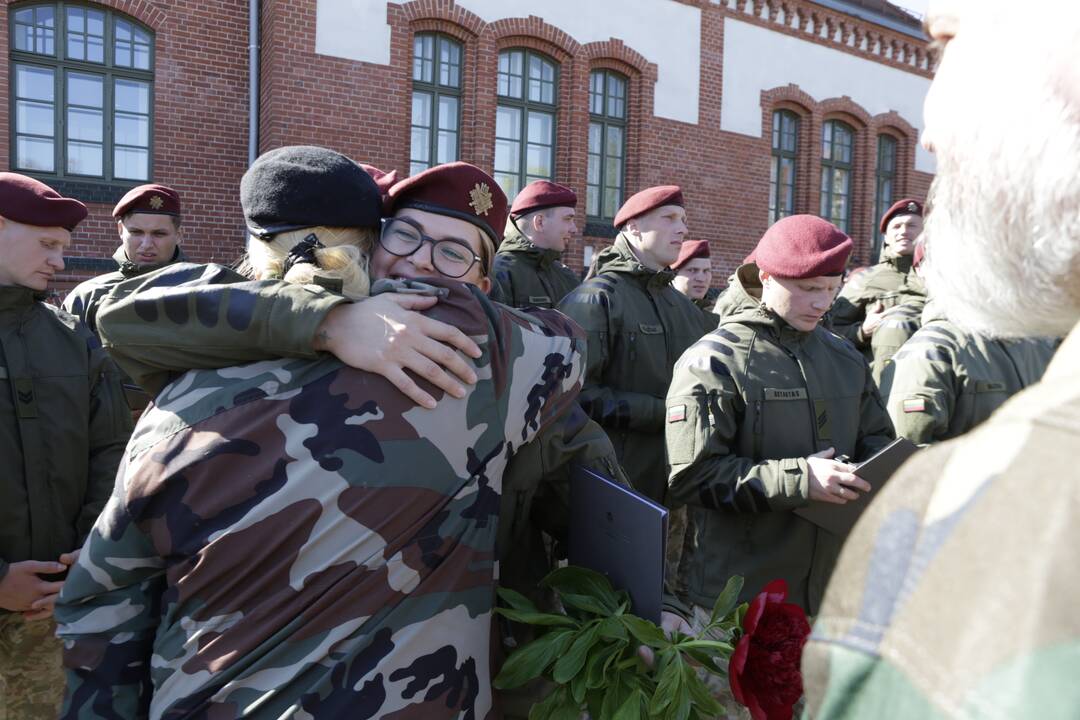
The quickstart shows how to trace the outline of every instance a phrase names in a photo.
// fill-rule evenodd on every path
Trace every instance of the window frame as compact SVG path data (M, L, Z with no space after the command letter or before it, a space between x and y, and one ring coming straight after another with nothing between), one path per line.
M894 202L897 195L896 190L896 182L898 174L900 140L891 134L882 132L878 136L875 173L874 214L871 224L874 229L871 256L875 260L879 257L884 241L884 233L880 232L880 218L888 207ZM892 149L892 170L883 170L882 165L884 147L890 144ZM890 197L883 200L882 193L882 187L885 182L890 182Z
M465 46L462 41L445 33L433 31L421 31L413 34L412 43L412 87L410 97L409 173L411 175L439 164L459 160L461 156L462 87L464 82L465 54ZM413 155L412 130L420 126L412 124L412 106L417 92L426 93L432 98L427 120L431 123L425 127L429 130L428 148L429 160L424 168L414 169L415 165L423 164L423 161L415 161ZM456 99L455 150L453 159L441 159L438 153L440 100L444 97ZM417 39L428 37L433 39L432 82L416 79L415 66L417 60L416 49ZM458 50L458 86L440 84L442 61L439 47L444 42Z
M772 114L772 126L770 138L771 145L769 191L769 225L782 218L796 213L796 189L798 178L798 165L799 135L801 128L801 118L798 113L786 108L778 108ZM782 187L789 187L781 184L781 170L784 160L791 160L790 199L790 210L781 211L780 194ZM784 147L784 119L789 119L792 124L793 148L789 150Z
M153 29L133 17L107 6L75 1L57 0L53 2L22 3L8 7L9 73L9 141L11 170L54 180L103 185L130 185L148 182L153 178L155 134L154 129L156 81L156 34ZM19 163L18 140L20 136L35 137L32 133L20 132L17 113L18 108L17 75L20 66L50 69L53 74L53 164L53 171L26 168ZM88 175L68 171L69 124L67 116L69 109L67 78L73 72L93 75L102 78L102 175ZM148 85L147 140L146 179L117 177L115 173L116 127L115 87L118 80L129 80ZM104 14L103 62L67 58L67 36L68 8L99 11ZM51 6L54 10L53 56L17 49L15 15L22 10ZM149 35L148 70L115 65L116 24L118 20L128 23Z
M627 155L629 124L631 80L626 74L610 68L601 67L590 70L588 99L589 113L589 135L594 125L600 125L599 182L595 184L588 182L588 159L593 155L588 140L586 146L587 163L586 170L586 219L591 222L599 222L612 221L625 198ZM608 136L610 128L618 128L622 134L620 151L621 179L613 211L609 216L604 211L604 201L606 192L609 188L607 175L608 147ZM611 96L609 92L609 83L612 78L621 81L623 85L622 107L624 112L620 118L608 112ZM593 112L593 78L598 75L603 78L600 95L603 103L603 112L599 114ZM588 190L593 187L597 187L598 213L589 213Z
M855 196L855 159L857 131L855 127L842 119L832 118L822 122L821 174L821 193L819 209L821 217L833 223L846 233L850 232L852 217L852 207ZM834 176L837 171L846 172L848 178L845 209L845 215L842 219L842 224L834 219L831 211L835 194L832 188ZM840 128L847 132L850 138L849 160L845 162L835 160L832 148L836 146L835 128ZM826 131L831 125L833 128L829 142L830 148L829 158L825 158Z
M497 55L496 78L496 127L499 107L507 107L519 110L519 153L517 173L517 193L533 180L540 179L554 180L556 175L556 164L558 147L559 107L559 95L561 80L561 63L546 53L523 46L514 46L500 49ZM550 115L552 124L550 152L551 174L547 177L528 174L528 123L530 111ZM522 96L518 98L500 94L498 88L498 65L504 53L520 52L523 54L522 67ZM529 101L529 59L534 56L553 67L552 86L552 104L546 104L541 101ZM495 167L498 141L510 139L499 137L496 130L495 139L496 151L493 155L493 173L497 182L500 175L511 174Z

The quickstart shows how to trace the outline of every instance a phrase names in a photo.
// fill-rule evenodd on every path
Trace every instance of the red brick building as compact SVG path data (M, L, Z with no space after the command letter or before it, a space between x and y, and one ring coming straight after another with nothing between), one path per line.
M650 184L679 183L686 192L691 236L711 241L719 280L738 263L773 219L795 212L821 213L841 225L858 241L857 262L872 259L879 207L905 195L926 196L934 161L917 145L922 103L932 71L918 21L882 0L596 0L410 0L263 0L257 9L246 1L142 0L27 0L7 4L0 41L9 68L0 81L10 100L0 111L9 142L0 144L0 166L34 175L91 206L91 217L77 232L63 286L115 266L108 258L118 244L110 208L128 188L151 179L179 189L185 203L185 249L193 259L232 262L243 250L244 232L236 188L249 160L249 90L254 77L258 93L257 144L260 151L287 144L319 143L386 170L407 174L437 161L465 159L489 170L511 191L533 178L549 177L579 190L582 236L569 252L573 268L613 237L610 219L624 197ZM257 12L258 37L249 34L251 12ZM257 73L252 73L250 46L257 46Z

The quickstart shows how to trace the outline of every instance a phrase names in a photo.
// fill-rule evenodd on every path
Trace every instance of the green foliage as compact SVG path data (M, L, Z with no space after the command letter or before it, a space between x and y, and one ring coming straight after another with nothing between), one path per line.
M506 606L496 610L510 620L535 626L541 635L512 654L494 681L496 689L514 688L541 676L555 683L558 688L530 711L529 720L577 720L585 710L595 720L706 720L723 711L699 677L698 667L724 677L747 605L736 602L743 585L742 577L732 577L718 598L708 624L698 638L674 632L670 636L652 622L628 613L630 602L625 592L615 590L603 574L570 565L553 571L540 584L556 592L566 614L540 612L526 597L502 587L498 593ZM643 657L643 648L649 648L654 656L650 665Z

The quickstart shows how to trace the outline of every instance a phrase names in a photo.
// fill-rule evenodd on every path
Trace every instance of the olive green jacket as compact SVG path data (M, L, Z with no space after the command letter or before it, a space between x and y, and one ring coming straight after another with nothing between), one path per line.
M872 371L874 378L883 397L888 397L894 371L893 357L911 336L921 327L923 311L927 301L925 285L916 273L911 273L899 290L898 304L886 310L881 323L871 337Z
M652 270L641 264L630 248L627 241L621 234L613 245L598 253L595 273L560 303L559 308L585 329L588 339L586 382L578 400L587 413L606 430L634 488L663 503L667 473L664 451L664 401L675 364L684 351L704 334L703 315L690 299L670 286L674 273L669 270Z
M807 456L831 448L856 460L864 459L894 439L893 428L862 355L847 342L820 326L807 333L793 328L760 303L760 284L745 285L745 278L758 276L743 267L731 292L742 298L738 308L680 358L666 401L666 440L671 469L669 490L672 501L691 505L696 533L687 565L690 601L711 608L730 575L744 576L743 600L751 599L768 582L781 577L788 582L790 600L815 613L843 540L791 512L810 503Z
M901 291L910 272L913 258L909 256L888 257L858 275L843 287L830 312L830 321L834 332L848 339L863 351L868 361L872 360L870 344L871 338L863 334L861 327L869 308L880 301L885 309L895 306L904 300Z
M552 308L576 287L580 284L580 279L572 270L560 261L561 252L538 248L517 231L511 230L502 243L494 259L494 274L495 287L491 295L498 301L515 308L531 307Z
M711 287L704 298L693 301L694 305L702 312L704 328L705 332L709 332L715 329L718 325L720 318L713 311L719 295L719 291Z
M331 308L348 300L318 286L289 284L274 280L251 281L223 266L180 263L118 284L101 302L99 322L103 344L132 378L155 394L178 373L191 369L212 369L280 357L318 357L312 349L314 333ZM560 538L565 531L570 465L577 463L625 481L605 433L580 412L570 412L526 447L519 448L503 477L502 508L497 546L502 554L539 552L534 524ZM543 574L540 568L519 569L511 562L503 568L506 577ZM422 380L418 381L438 397L438 391Z
M0 285L0 456L5 461L0 487L0 577L6 574L9 563L27 560L57 561L61 554L79 548L112 491L118 466L132 427L122 394L117 370L96 339L76 317L45 303L29 288Z
M1058 345L1057 339L993 339L964 330L947 320L931 301L924 310L922 326L893 358L894 366L888 408L898 434L920 444L942 441L963 435L984 421L1011 396L1040 380Z

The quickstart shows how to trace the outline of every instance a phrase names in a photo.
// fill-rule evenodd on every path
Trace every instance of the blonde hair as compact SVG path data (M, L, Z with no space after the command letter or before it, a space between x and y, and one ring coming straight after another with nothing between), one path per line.
M293 284L310 284L316 282L316 277L341 280L342 294L353 299L367 297L370 289L369 264L370 252L376 239L376 230L368 228L335 228L322 226L283 232L267 240L253 236L249 236L246 263L247 274L265 278L277 278ZM295 263L287 273L283 272L286 260L291 249L313 233L324 247L314 249L315 263Z

